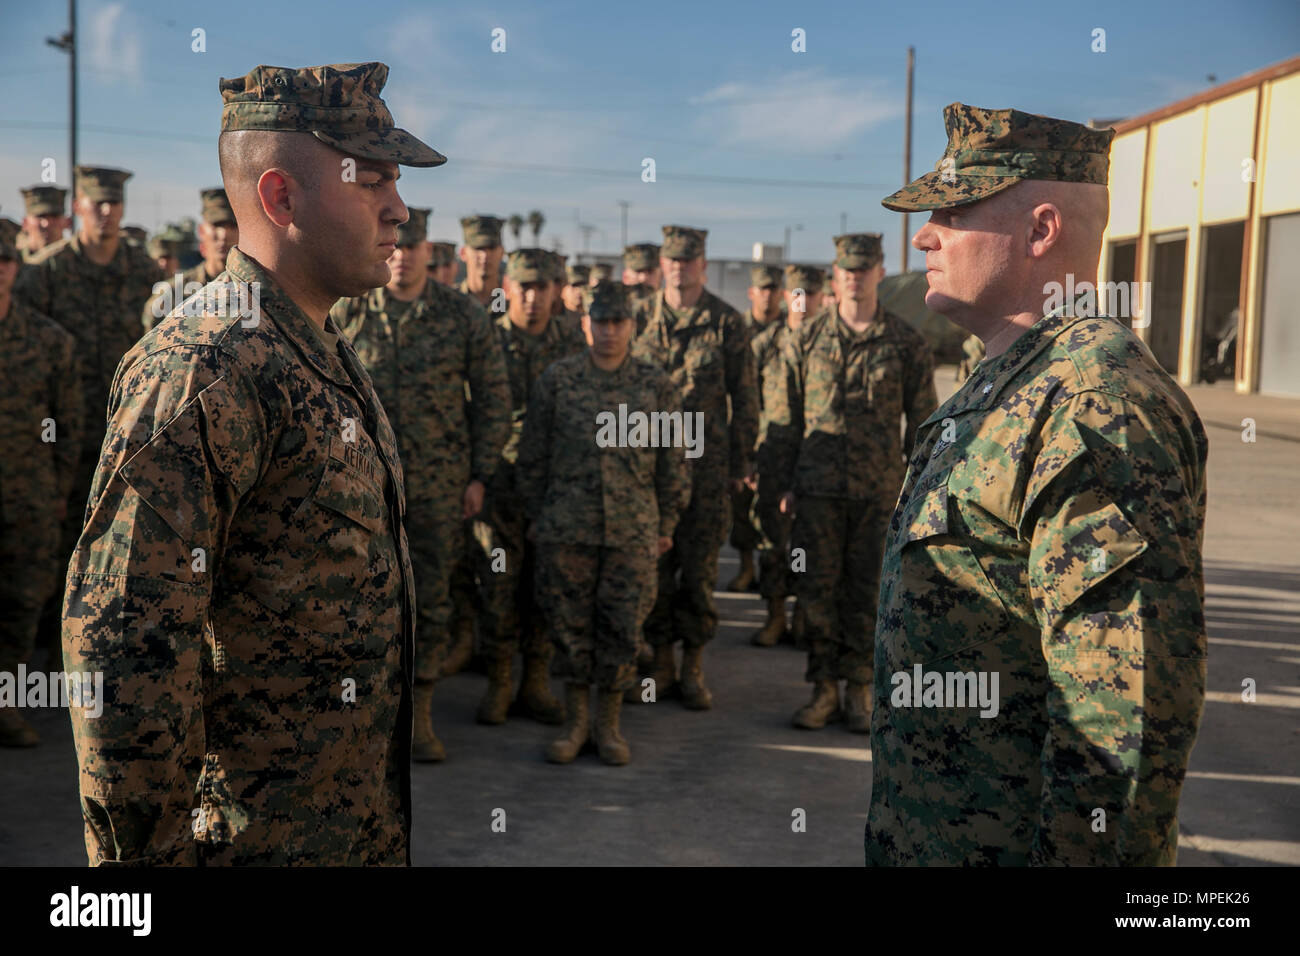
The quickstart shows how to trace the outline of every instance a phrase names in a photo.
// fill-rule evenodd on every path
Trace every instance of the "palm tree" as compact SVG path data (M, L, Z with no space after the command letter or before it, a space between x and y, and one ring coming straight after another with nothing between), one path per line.
M538 237L544 226L545 222L545 216L538 210L533 210L528 214L527 219L529 226L533 233L534 237L534 246L538 244Z
M508 226L516 241L516 249L520 244L520 235L524 221L523 217L516 213L509 215L507 222Z

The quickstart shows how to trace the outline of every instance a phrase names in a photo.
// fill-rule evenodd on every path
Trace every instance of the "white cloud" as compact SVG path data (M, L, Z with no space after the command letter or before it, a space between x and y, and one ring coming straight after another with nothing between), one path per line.
M90 64L94 69L125 76L138 84L142 78L142 49L138 30L125 29L123 23L124 3L116 2L105 5L91 15L88 29L86 50Z
M695 127L723 146L772 146L776 141L785 150L814 153L847 143L868 128L902 113L897 94L882 80L826 76L817 70L794 71L767 81L754 83L728 82L689 99L690 104L698 108Z

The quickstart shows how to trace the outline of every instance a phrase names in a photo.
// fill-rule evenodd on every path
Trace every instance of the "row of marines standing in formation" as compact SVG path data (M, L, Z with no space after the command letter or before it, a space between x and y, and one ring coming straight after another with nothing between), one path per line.
M596 749L612 765L630 759L618 725L622 699L675 696L693 710L712 706L702 656L718 625L712 590L735 496L753 493L770 599L795 583L814 694L794 723L816 729L837 716L872 736L873 778L864 849L869 863L1173 863L1179 795L1204 702L1206 645L1201 557L1207 440L1194 408L1131 329L1079 302L1045 306L1050 283L1094 276L1107 216L1108 131L1019 111L946 107L948 148L937 168L882 201L890 209L932 213L912 242L927 255L927 303L977 335L989 350L961 391L936 409L930 353L918 335L879 306L880 237L837 236L833 301L818 310L814 276L790 267L788 315L773 307L775 274L758 267L748 320L705 289L705 232L669 225L658 256L664 287L587 286L543 249L516 250L499 296L500 220L467 218L462 290L430 280L425 210L408 210L395 189L399 165L437 167L447 159L396 124L380 96L388 67L370 63L296 69L263 66L222 83L221 192L204 193L202 291L169 304L159 265L120 237L125 171L76 169L77 234L41 249L20 271L13 229L0 230L0 300L7 392L0 469L5 668L28 656L40 609L69 553L61 616L64 668L104 675L103 713L71 707L87 853L94 864L410 864L411 761L442 758L429 710L436 681L465 655L456 642L479 580L479 635L490 675L479 718L500 723L512 703L511 658L526 656L517 709L565 725L546 757L568 763L588 740L592 684L597 691ZM596 419L619 408L702 417L702 455L662 442L598 440ZM945 694L976 678L1001 678L994 707ZM30 744L36 735L10 708L0 708L6 743ZM772 599L762 645L785 632L784 604ZM567 688L563 706L547 685L551 647ZM648 682L638 696L635 662L644 639ZM249 316L235 292L261 290Z
M600 688L597 737L604 760L624 764L630 755L619 731L620 702L672 696L694 710L712 706L701 653L718 628L713 595L718 553L729 528L743 563L732 589L747 590L754 579L753 550L759 550L768 620L752 640L763 647L800 635L815 693L793 722L813 730L842 715L837 681L846 681L843 715L853 732L869 732L872 633L884 527L906 458L900 415L913 427L936 407L930 352L919 335L875 301L883 256L877 234L837 236L833 284L842 287L842 312L823 308L823 273L816 267L757 265L751 270L750 309L742 316L705 288L705 230L665 226L663 247L647 242L625 249L623 283L610 281L608 266L568 265L560 254L531 247L504 255L499 217L463 218L465 279L455 286L456 244L426 240L428 209L410 208L390 262L391 282L363 296L338 301L330 316L367 368L396 435L408 489L407 527L417 590L414 760L446 758L429 716L434 682L464 668L476 645L489 679L476 718L497 725L513 712L566 728L547 756L570 761L586 740L589 684ZM69 370L78 365L86 399L75 400L76 374L51 375L59 401L31 406L64 425L61 454L79 446L77 420L64 417L71 405L93 417L130 334L131 303L152 286L177 250L163 241L141 253L131 238L121 243L123 260L97 272L84 247L101 238L90 215L76 237L40 244L63 215L64 190L37 185L27 189L22 258L33 266L17 297L66 322L88 300L120 305L126 322L99 325L90 341L56 351ZM705 413L701 455L693 464L679 447L600 449L595 441L597 413L622 407L647 413ZM200 262L172 279L191 290L217 279L239 231L223 188L201 191ZM32 490L72 504L57 554L42 555L41 567L61 565L81 530L80 501L95 467L90 460L59 468L65 482L81 482L59 498L35 475ZM31 656L40 601L62 599L49 574L15 576L25 589L26 618L6 641L12 664ZM78 207L122 205L127 173L98 166L78 169ZM34 742L36 733L9 710L2 739L15 745ZM139 318L146 332L169 310L158 303L172 287L146 297ZM20 565L33 537L23 533L6 549ZM795 629L786 626L785 598L799 593ZM569 687L563 704L550 691L553 670ZM522 650L523 674L513 694L512 663ZM97 442L79 445L89 459ZM639 667L654 689L637 681Z

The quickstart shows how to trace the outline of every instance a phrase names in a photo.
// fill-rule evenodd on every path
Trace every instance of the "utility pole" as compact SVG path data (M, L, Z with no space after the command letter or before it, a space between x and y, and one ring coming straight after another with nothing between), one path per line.
M914 47L909 45L907 60L905 134L903 186L911 181L911 160L913 105ZM901 255L901 272L905 274L908 270L908 258L910 246L910 215L904 211L902 222Z
M72 231L75 232L75 171L77 163L77 86L76 25L76 0L69 0L68 7L69 26L67 31L58 38L46 37L46 44L69 54L69 166L66 180L73 195L73 202L69 205L72 219Z
M630 202L618 199L617 203L621 208L621 244L620 251L626 248L628 241L628 209Z
M847 212L841 212L840 217L840 227L839 232L841 235L847 232Z

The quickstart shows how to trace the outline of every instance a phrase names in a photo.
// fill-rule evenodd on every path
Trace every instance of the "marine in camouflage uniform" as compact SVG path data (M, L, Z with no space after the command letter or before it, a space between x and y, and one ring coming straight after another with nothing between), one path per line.
M559 654L559 672L565 681L567 723L563 735L548 748L548 759L562 764L573 760L588 737L590 684L599 688L597 739L600 756L607 764L627 764L631 754L618 725L624 692L635 685L638 636L654 600L659 550L669 548L678 517L689 500L689 483L684 449L677 447L628 447L602 439L598 424L604 415L680 413L680 400L664 371L628 354L635 323L622 284L606 282L591 288L585 298L592 343L589 350L552 363L534 385L520 445L518 464L519 486L537 552L536 596Z
M660 264L661 245L651 243L640 243L626 246L623 255L623 282L627 288L629 302L638 320L637 333L643 332L643 321L649 314L647 307L650 300L662 285L662 270Z
M979 363L984 358L985 352L984 345L978 336L972 334L963 341L962 347L963 357L959 365L957 373L957 382L963 382L968 379Z
M460 257L466 264L466 278L458 285L458 291L471 296L494 317L502 313L503 309L498 298L500 269L504 253L501 241L501 230L505 221L497 217L476 215L461 218L464 243L460 251Z
M1013 329L959 390L921 426L890 529L880 595L871 801L865 839L870 864L1164 866L1176 860L1178 800L1204 703L1207 647L1201 549L1206 500L1207 438L1194 408L1141 341L1114 318L1093 317L1085 299L1056 308L1043 302L1031 327L998 318L980 332ZM913 242L941 272L929 281L944 296L944 272L982 253L944 225L955 206L972 230L1052 200L1062 209L1090 199L1097 229L1070 246L1039 246L1039 260L1011 258L1002 309L1014 317L1030 304L1045 274L1095 275L1112 132L1012 110L983 110L954 103L945 110L949 161L883 201L891 209L936 211ZM918 670L998 676L994 713L955 698L917 708L898 677ZM1064 244L1072 232L1047 210L1039 221Z
M590 284L590 266L581 264L574 264L565 266L565 283L561 290L560 296L567 311L581 314L583 292Z
M186 297L186 287L194 291L212 281L224 270L226 257L238 241L238 227L225 190L221 186L200 191L201 207L201 220L198 228L199 248L202 260L180 274L179 293L174 278L168 292L160 291L147 301L142 314L142 323L145 330L150 329L169 310L165 307L169 302L173 305Z
M487 311L494 321L504 314L505 304L499 280L504 251L501 240L501 230L505 222L497 216L464 216L460 221L463 239L458 258L465 263L466 276L456 287L457 291L472 298ZM444 674L449 677L468 664L473 654L475 630L484 618L483 595L484 582L477 579L482 565L480 549L473 536L469 536L461 559L453 570L451 589L453 605L453 644L444 661ZM481 633L478 648L486 652Z
M717 579L718 552L727 535L730 512L727 491L752 473L751 463L757 431L758 407L753 358L740 314L703 286L706 231L683 226L665 225L662 258L675 261L667 271L670 288L657 292L643 309L649 313L644 330L634 341L633 355L663 368L681 393L684 413L704 415L703 456L692 460L692 497L675 534L673 548L660 559L658 597L645 626L645 637L656 653L652 676L663 695L677 682L673 645L680 641L684 645L679 688L684 704L692 710L712 707L712 696L702 677L702 649L715 635L718 617L712 593ZM669 290L680 304L693 295L694 302L674 308L668 302ZM700 283L687 289L683 282Z
M22 270L13 295L35 311L49 317L74 336L82 382L82 435L64 434L78 445L82 455L69 496L57 550L59 565L65 565L85 520L91 479L98 464L110 384L119 359L141 338L140 314L156 283L166 278L142 248L121 239L118 226L124 207L124 185L132 173L110 168L79 166L75 172L76 203L81 216L78 234L48 246ZM52 650L58 646L60 588L56 588L43 612L38 641Z
M512 426L510 435L489 488L481 519L473 527L479 550L479 578L482 591L481 636L490 681L476 713L479 723L498 724L505 722L510 701L512 661L518 649L524 653L524 671L515 710L553 725L563 721L563 706L550 692L548 679L553 650L543 622L538 620L533 585L534 547L526 538L528 525L518 481L518 452L532 387L551 362L586 350L581 331L565 326L551 318L551 283L544 250L525 248L510 253L506 278L510 310L496 320L496 332L505 358L510 385Z
M429 270L432 277L443 285L450 286L456 285L455 279L457 272L456 244L452 242L439 240L430 243L431 255Z
M67 190L52 185L35 185L21 190L25 206L23 229L17 240L23 263L32 262L45 247L62 240L70 222L67 212Z
M792 575L804 611L809 652L805 679L814 685L812 701L793 715L796 728L819 729L843 715L852 732L869 733L875 620L885 528L899 488L915 428L938 406L929 344L902 319L884 310L875 293L884 271L880 234L851 234L836 237L835 271L840 292L836 305L805 321L787 355L786 409L775 402L770 414L775 427L768 437L775 476L793 496L792 549L807 565ZM840 706L838 681L846 681L843 713Z
M336 303L330 314L336 326L346 335L369 373L395 433L408 491L406 524L417 591L413 760L434 761L445 759L445 748L432 729L430 710L434 686L451 645L451 578L454 566L465 551L467 511L479 506L510 431L510 395L504 361L491 320L476 301L428 277L426 234L429 209L408 207L409 220L398 228L398 246L390 265L393 277L388 286Z
M761 534L751 514L754 498L754 489L747 483L729 491L732 508L732 518L729 544L739 552L740 570L728 584L727 589L734 592L747 592L753 587L756 577L753 552L761 544ZM764 328L782 324L781 270L778 266L756 265L751 268L751 281L748 291L751 307L743 316L745 330L751 341ZM758 383L761 409L761 379Z
M62 562L58 553L59 527L81 456L76 436L83 435L81 381L75 358L75 339L53 321L15 300L11 294L20 266L17 244L18 226L7 222L0 230L0 378L5 384L0 393L0 672L16 675L19 664L29 663L35 645L40 611L62 580ZM0 746L34 746L40 737L15 708L0 708ZM49 670L61 669L61 663L49 662Z
M84 532L71 561L64 613L64 654L69 669L104 673L105 707L97 719L72 708L88 854L93 864L136 865L189 864L409 864L413 581L403 523L406 501L395 436L363 365L323 312L311 318L252 256L236 248L194 317L175 310L128 351L112 382L109 423ZM445 158L393 124L380 96L388 67L368 63L291 70L264 66L222 83L222 146L241 152L224 137L313 131L318 140L302 147L323 180L339 163L321 149L385 163L433 166ZM389 180L379 179L385 192L367 192L384 222L406 213ZM250 316L220 301L256 283L261 307ZM346 189L363 190L379 172L366 167ZM241 192L251 195L250 172L238 170ZM320 287L317 300L337 292Z
M819 268L790 264L784 271L784 298L788 309L784 317L759 329L750 340L757 373L760 408L759 434L755 451L756 481L750 521L759 532L760 592L767 606L767 621L750 639L755 646L769 647L788 639L802 648L806 616L801 605L796 606L793 629L786 629L785 599L791 591L789 539L793 515L779 506L786 489L778 476L772 451L784 441L799 441L798 434L788 434L792 423L773 421L773 412L787 408L787 354L806 317L819 312L824 276Z
M180 267L180 255L185 242L185 235L170 227L148 239L145 247L147 252L165 276L172 276L183 273Z

